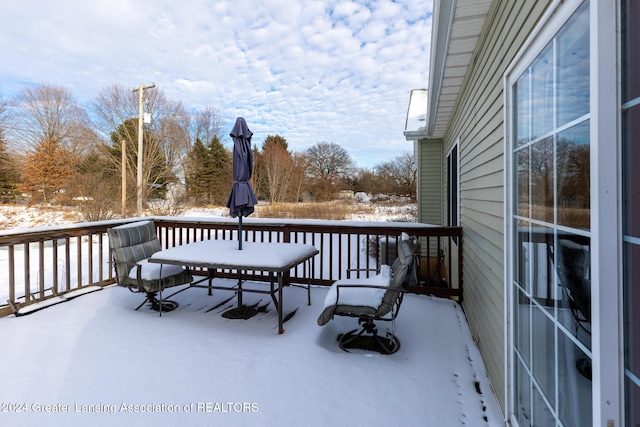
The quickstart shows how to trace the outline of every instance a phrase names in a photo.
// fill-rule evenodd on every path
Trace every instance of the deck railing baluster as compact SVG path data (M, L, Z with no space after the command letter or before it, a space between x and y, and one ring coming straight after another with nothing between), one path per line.
M38 244L38 251L39 249L38 258L38 275L39 295L41 299L45 293L45 277L44 264L45 266L44 259L44 241L40 241Z
M24 285L25 301L29 302L31 299L30 273L30 244L25 242L24 247L24 272L25 276L24 281Z
M57 290L59 289L58 280L58 240L53 238L52 243L52 264L53 272L52 276L53 282L53 289Z
M462 279L462 229L458 227L436 227L419 224L369 223L358 224L324 223L316 225L303 221L285 221L276 220L272 223L243 221L243 236L238 236L237 220L213 219L209 221L162 217L155 220L163 248L210 238L227 240L241 238L250 241L287 242L311 244L319 248L320 254L312 259L309 264L289 272L292 282L300 283L309 281L312 285L328 285L337 279L344 278L347 268L378 268L380 263L389 263L397 254L399 238L402 232L418 236L423 244L421 261L427 263L421 270L427 279L410 289L414 292L461 298L463 294ZM114 282L113 262L106 248L105 236L108 228L137 220L127 219L115 221L91 223L75 226L59 227L54 230L38 230L0 235L0 248L7 248L7 269L0 268L0 273L5 275L9 290L4 291L0 280L0 317L11 312L3 303L7 298L14 304L30 303L52 296L50 290L65 292L92 284L106 285ZM441 267L447 270L449 284L446 288L439 287L439 279L432 283L436 272L436 261L444 248L445 261ZM38 245L37 267L32 264L31 243ZM30 273L38 268L38 283L32 290ZM252 280L269 280L267 275L249 272ZM233 277L236 272L224 270L220 277ZM75 260L71 256L71 247L76 244ZM19 293L16 286L23 281L23 293ZM87 256L88 267L84 268L83 253ZM22 257L18 256L16 247L23 249ZM87 248L83 247L83 239L88 239ZM52 256L48 255L49 243L52 248ZM60 244L64 244L64 252L59 252ZM64 275L64 282L59 284L60 275ZM193 274L207 274L203 269ZM23 278L18 275L16 269L23 272ZM72 281L72 269L77 270ZM457 278L456 283L450 283L452 278Z

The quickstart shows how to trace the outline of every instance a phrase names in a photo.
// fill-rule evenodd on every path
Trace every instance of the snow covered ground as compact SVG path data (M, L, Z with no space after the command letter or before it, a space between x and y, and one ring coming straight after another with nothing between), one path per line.
M0 231L39 227L80 222L78 213L70 208L55 208L31 207L11 205L0 205ZM365 213L355 213L347 220L362 221L405 221L409 218L415 220L416 216L416 204L401 204L396 206L385 204L375 204L372 213L368 208ZM228 208L220 207L212 208L195 208L189 209L181 216L192 217L215 217L230 218Z
M51 208L31 207L11 205L0 205L0 230L10 230L17 229L38 227L78 222L78 218L77 213L69 209L57 208Z
M306 289L294 287L284 289L284 313L296 312L284 325L285 333L278 336L276 311L271 302L266 311L248 320L228 320L220 314L237 303L230 292L216 291L209 297L204 289L190 289L171 298L181 304L177 310L162 315L144 308L134 312L141 297L115 285L24 316L0 318L0 379L0 425L23 426L46 425L83 426L183 425L188 426L317 426L340 425L397 426L503 426L502 415L460 306L451 300L413 295L406 295L395 328L402 345L397 353L386 356L365 351L343 352L338 347L336 336L358 326L355 318L336 318L323 327L316 325L328 289L312 288L312 306L306 304ZM270 302L269 297L246 293L245 304ZM382 333L392 325L378 324Z

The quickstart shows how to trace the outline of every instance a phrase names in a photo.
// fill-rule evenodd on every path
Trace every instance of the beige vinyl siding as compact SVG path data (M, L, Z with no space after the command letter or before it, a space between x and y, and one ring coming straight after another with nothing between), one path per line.
M503 404L505 399L505 319L504 306L506 297L504 290L504 127L503 74L524 41L550 2L528 0L515 2L494 2L487 18L474 58L470 67L444 138L444 153L460 138L460 220L464 235L463 253L464 307L499 401ZM446 181L441 190L446 194ZM442 176L446 179L446 170Z
M443 155L442 150L442 140L419 140L417 143L417 157L419 160L418 192L419 192L418 222L429 224L440 225L443 214L443 196L441 192L442 182L441 160Z

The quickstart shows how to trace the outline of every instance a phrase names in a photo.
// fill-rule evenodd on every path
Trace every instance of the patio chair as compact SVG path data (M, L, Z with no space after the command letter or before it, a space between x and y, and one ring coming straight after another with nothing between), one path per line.
M557 250L552 243L547 243L547 254L550 265L555 265L555 270L562 295L562 302L566 302L566 306L561 303L560 307L568 309L575 326L574 335L579 338L580 329L587 335L591 335L591 292L590 269L590 256L588 246L566 239L560 238L557 243ZM591 380L591 360L585 357L579 357L576 361L576 369L586 378ZM554 257L557 251L557 261Z
M557 272L564 296L567 301L576 326L575 333L578 337L578 328L582 329L587 335L591 335L591 291L590 268L590 255L588 247L567 239L558 239L558 255ZM585 357L581 357L576 360L576 368L584 377L590 380L592 375L591 360Z
M590 333L589 326L591 322L591 284L589 276L590 264L590 256L588 251L584 246L567 239L560 239L558 242L559 249L558 258L558 274L565 297L569 303L569 307L576 322L577 326Z
M392 354L400 349L400 341L395 335L395 320L400 308L407 285L411 276L417 272L419 256L419 247L416 239L404 234L398 247L398 256L390 267L386 265L382 265L379 273L373 277L361 279L346 279L336 281L329 290L325 299L323 311L317 321L321 327L337 316L357 317L360 327L338 336L339 345L341 349L348 352L352 348L361 348L378 351L384 354ZM392 331L388 332L385 337L379 336L375 321L391 321L393 325Z
M141 221L114 227L108 230L109 244L115 268L117 284L125 287L134 292L146 293L146 299L135 309L137 310L149 301L151 309L161 312L174 310L178 306L177 302L162 299L162 290L168 288L193 282L192 277L188 270L180 266L149 263L147 259L153 254L161 250L161 246L157 236L154 221Z

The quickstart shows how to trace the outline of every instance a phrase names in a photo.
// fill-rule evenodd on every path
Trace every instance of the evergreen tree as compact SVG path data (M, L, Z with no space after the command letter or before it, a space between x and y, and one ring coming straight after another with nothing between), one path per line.
M223 145L217 136L214 136L208 145L210 156L212 179L209 192L212 203L221 205L225 204L229 195L233 183L232 168L232 158L231 154Z
M127 199L136 200L137 186L138 140L138 121L135 117L126 120L118 127L117 131L111 133L111 144L103 147L110 161L111 171L118 180L121 176L122 158L122 146L124 142L126 153L127 187ZM155 192L157 196L161 196L165 186L169 182L175 180L175 176L171 175L170 171L167 165L167 158L160 145L154 139L153 133L146 129L143 135L143 163L142 168L144 200L148 199L151 193Z
M188 155L188 161L185 179L188 193L196 205L207 205L210 201L208 191L212 178L212 174L210 166L210 152L198 137Z
M288 152L288 143L285 138L281 136L276 134L275 136L269 135L266 137L264 143L263 141L262 150L263 152L274 146L279 146L284 150Z
M225 203L231 189L232 183L231 169L232 161L231 154L224 147L217 136L214 136L210 142L206 145L198 138L194 144L189 154L188 169L186 176L187 187L190 197L194 198L194 203L199 205L214 204L221 205Z

